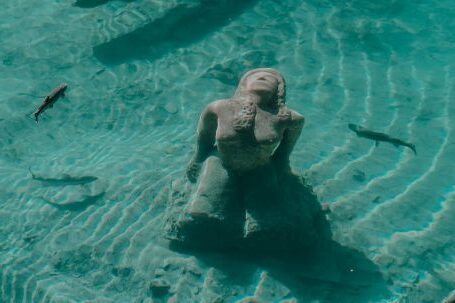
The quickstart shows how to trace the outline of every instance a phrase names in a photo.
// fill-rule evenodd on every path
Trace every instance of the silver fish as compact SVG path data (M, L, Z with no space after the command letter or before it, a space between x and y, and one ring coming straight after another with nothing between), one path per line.
M54 104L60 97L64 97L65 95L64 93L68 86L65 82L53 90L50 94L46 96L43 102L34 114L35 120L38 124L38 117L49 108L52 108Z

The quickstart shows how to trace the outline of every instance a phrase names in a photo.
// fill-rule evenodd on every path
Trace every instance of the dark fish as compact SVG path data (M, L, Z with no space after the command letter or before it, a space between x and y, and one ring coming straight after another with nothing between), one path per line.
M348 127L357 134L358 137L361 137L373 140L376 142L376 146L378 146L380 141L390 143L397 147L401 145L409 148L413 151L416 156L417 154L415 146L415 145L404 141L400 139L394 138L386 134L372 131L368 130L361 126L359 126L355 124L348 124Z
M90 183L98 179L97 177L93 176L72 177L72 176L65 174L64 173L63 178L46 178L38 176L33 173L29 167L29 170L33 180L34 180L42 182L49 186L57 186L78 185L82 185Z
M100 199L104 196L105 192L101 192L100 194L91 196L88 196L82 200L78 201L71 202L65 203L60 204L52 202L42 198L44 202L60 210L77 211L82 211L94 204Z
M54 104L60 97L64 97L65 95L64 93L68 86L65 82L52 91L48 96L46 96L43 102L34 114L35 119L38 124L38 118L40 114L41 114L49 108L52 108Z

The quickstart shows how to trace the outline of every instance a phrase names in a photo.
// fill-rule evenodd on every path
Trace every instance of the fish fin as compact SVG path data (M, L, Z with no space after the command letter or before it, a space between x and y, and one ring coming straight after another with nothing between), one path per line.
M30 166L29 165L28 169L32 177L33 180L34 178L35 180L36 176L32 171Z
M398 144L392 144L397 148L399 148L400 145Z
M375 145L376 147L379 146L380 141L379 143L379 141L375 141Z
M62 91L61 97L64 98L66 97L65 93L63 92Z
M43 95L41 96L36 95L27 93L18 93L19 96L28 96L36 98L40 98L41 99L47 97Z
M53 104L52 103L49 107L49 108L53 108Z

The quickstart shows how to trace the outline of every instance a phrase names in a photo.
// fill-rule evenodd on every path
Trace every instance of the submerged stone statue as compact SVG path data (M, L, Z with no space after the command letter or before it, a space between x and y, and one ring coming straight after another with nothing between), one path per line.
M313 246L322 239L330 238L330 230L316 197L302 178L291 172L289 157L304 126L304 117L286 106L285 101L286 89L284 77L274 69L260 68L249 71L243 76L233 97L229 99L216 101L208 105L201 114L198 127L196 151L187 168L186 174L190 183L186 185L185 190L174 188L169 196L167 226L168 237L175 243L191 247L232 248L253 248L271 250L290 250L304 246Z

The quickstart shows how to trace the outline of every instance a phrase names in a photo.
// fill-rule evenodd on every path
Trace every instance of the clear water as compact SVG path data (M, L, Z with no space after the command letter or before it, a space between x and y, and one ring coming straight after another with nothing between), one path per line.
M229 1L187 0L85 1L67 0L2 0L0 6L0 269L0 302L423 302L439 302L455 289L455 164L455 108L454 97L455 5L452 0L428 1L394 0L375 1L301 0L274 1L270 0ZM199 112L209 102L232 95L238 78L245 70L265 66L281 70L288 82L288 106L304 114L308 122L292 156L292 166L310 180L321 201L332 206L331 225L335 241L359 252L374 263L382 279L368 280L369 274L354 269L334 276L323 267L300 279L283 270L280 274L230 256L211 256L227 266L216 266L197 256L170 250L162 237L160 211L151 204L163 187L182 175L195 143L195 129ZM384 143L375 148L373 141L357 138L346 126L351 122L416 143L418 154ZM51 90L64 81L70 85L67 95L42 117L39 125L27 117ZM73 185L33 179L29 169L39 178L94 177L95 181ZM170 284L169 292L159 297L150 292L150 283L157 277ZM47 202L78 206L57 208Z

